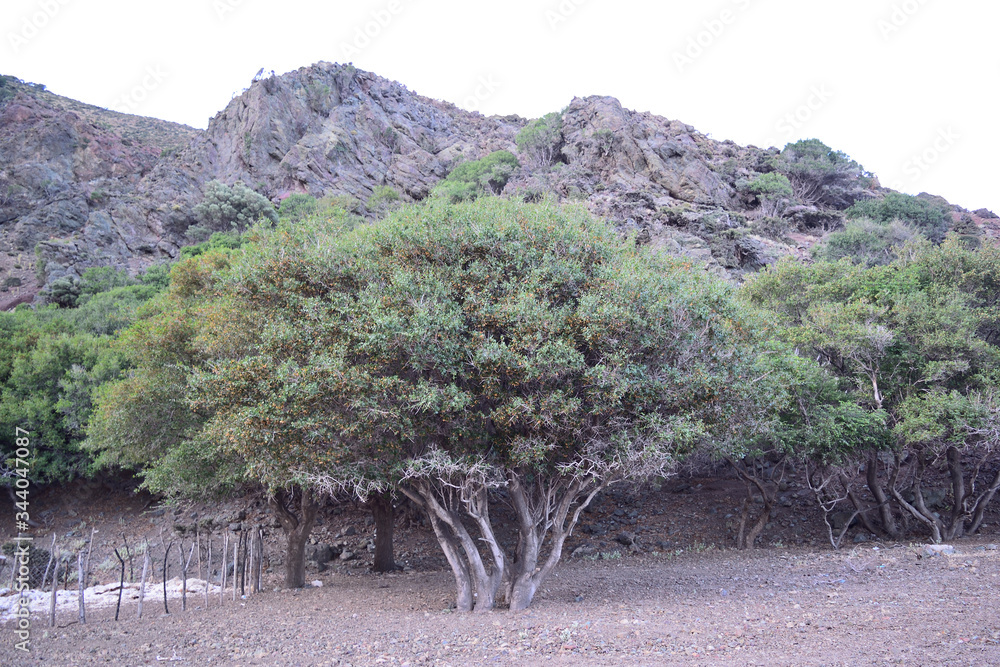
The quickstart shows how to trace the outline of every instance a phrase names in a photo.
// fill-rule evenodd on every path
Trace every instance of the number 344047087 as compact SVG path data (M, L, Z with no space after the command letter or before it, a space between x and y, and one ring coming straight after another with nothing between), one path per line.
M14 517L18 521L28 521L30 517L28 513L28 488L29 484L28 475L30 468L30 433L22 428L16 427L16 437L15 466L14 471L16 478L14 484L16 488L15 495L20 499L16 503L16 508L21 511Z

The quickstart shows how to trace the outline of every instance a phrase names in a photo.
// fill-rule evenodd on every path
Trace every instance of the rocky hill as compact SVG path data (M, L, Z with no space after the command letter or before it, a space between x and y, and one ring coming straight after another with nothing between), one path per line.
M640 240L702 260L719 272L752 270L788 253L801 255L823 232L836 225L842 204L826 202L789 207L782 213L788 227L772 234L757 222L764 217L744 184L767 170L779 152L712 140L684 123L625 109L611 97L576 98L563 110L549 161L519 154L515 136L530 122L518 116L486 117L414 93L402 85L346 65L321 63L283 75L260 78L211 120L205 131L163 121L117 113L63 98L12 77L0 77L0 290L0 310L33 298L46 283L94 265L114 265L134 270L176 256L195 220L193 210L207 181L244 182L276 203L291 193L350 195L365 201L376 186L391 186L407 201L421 200L458 164L502 149L518 154L522 165L511 177L504 191L534 197L550 194L563 201L578 201L622 229L637 232ZM857 177L846 202L881 194L876 179ZM980 227L988 227L987 212L971 216Z

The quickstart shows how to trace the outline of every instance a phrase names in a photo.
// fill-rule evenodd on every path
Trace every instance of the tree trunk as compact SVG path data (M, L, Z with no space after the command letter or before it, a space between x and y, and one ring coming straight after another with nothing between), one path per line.
M886 493L878 478L877 468L878 462L877 454L872 453L866 463L866 480L870 491L878 506L883 529L890 537L897 539L901 536L901 532L896 522Z
M305 584L305 547L315 519L318 508L310 492L304 489L297 489L289 493L282 489L274 493L269 499L269 503L276 514L287 540L285 563L285 588L302 588ZM298 517L295 512L296 500L298 505Z
M548 484L541 478L536 478L535 482L526 485L519 474L512 472L508 474L508 487L518 520L518 556L511 573L510 611L522 611L529 606L540 585L546 580L560 560L565 541L571 534L583 511L606 484L592 478L568 480L548 480ZM546 536L551 529L551 543L548 555L539 567L539 556Z
M375 572L387 572L394 571L397 567L394 561L393 544L393 535L395 516L391 492L375 493L369 502L375 520L375 547L373 568Z

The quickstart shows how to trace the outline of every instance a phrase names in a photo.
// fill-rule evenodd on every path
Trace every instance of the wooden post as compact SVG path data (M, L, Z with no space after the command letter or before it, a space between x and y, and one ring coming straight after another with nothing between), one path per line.
M250 584L249 587L251 596L254 594L255 570L254 558L255 556L255 531L248 534L249 548L249 556L248 560Z
M234 602L236 599L236 592L238 576L237 575L237 556L239 541L239 535L234 542L233 559L233 587L232 598Z
M120 585L116 609L115 620L117 623L119 617L125 574L125 562L119 553L117 548L115 548L114 553L119 560L121 565Z
M144 555L144 559L141 577L138 605L138 618L141 619L142 615L143 602L145 593L146 579L148 566L150 562L148 542Z
M58 585L58 580L59 560L55 559L55 567L53 573L53 584L50 604L49 627L55 627L55 616Z
M262 575L264 555L263 530L259 528L260 557L260 560L258 566L258 588L260 589L262 585Z
M85 607L85 588L84 584L85 578L84 561L82 552L78 552L78 592L79 614L79 620L81 624L86 624Z
M202 563L200 541L200 533L196 526L196 540L197 558L198 578L205 581L205 593L206 609L207 607L207 582L202 576Z
M168 545L166 549L163 564L163 594L165 613L169 614L167 599L167 574L169 565L168 564L168 557L170 549L172 546L172 540Z
M224 593L227 582L227 575L226 558L228 551L228 531L224 535L223 551L222 554L220 572L220 607L224 601Z

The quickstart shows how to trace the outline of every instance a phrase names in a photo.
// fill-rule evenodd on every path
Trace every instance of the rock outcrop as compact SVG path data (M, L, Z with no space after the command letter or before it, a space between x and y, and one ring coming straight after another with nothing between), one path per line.
M291 193L349 195L365 201L376 186L392 186L406 201L419 201L459 163L502 149L517 153L516 135L529 121L518 116L488 117L416 94L400 84L347 65L320 63L280 76L261 77L217 115L203 131L163 121L121 114L55 96L38 86L0 76L0 293L0 310L32 298L45 283L95 265L113 265L133 270L178 256L206 181L244 182L276 203ZM508 181L505 193L579 202L642 242L688 256L721 273L754 270L782 255L805 253L801 236L793 243L766 238L751 226L756 211L738 186L765 170L777 152L712 140L684 123L626 109L613 97L574 98L563 112L551 164L537 164L529 155L519 155L522 166ZM791 218L801 231L821 233L839 221L838 213L800 206Z

